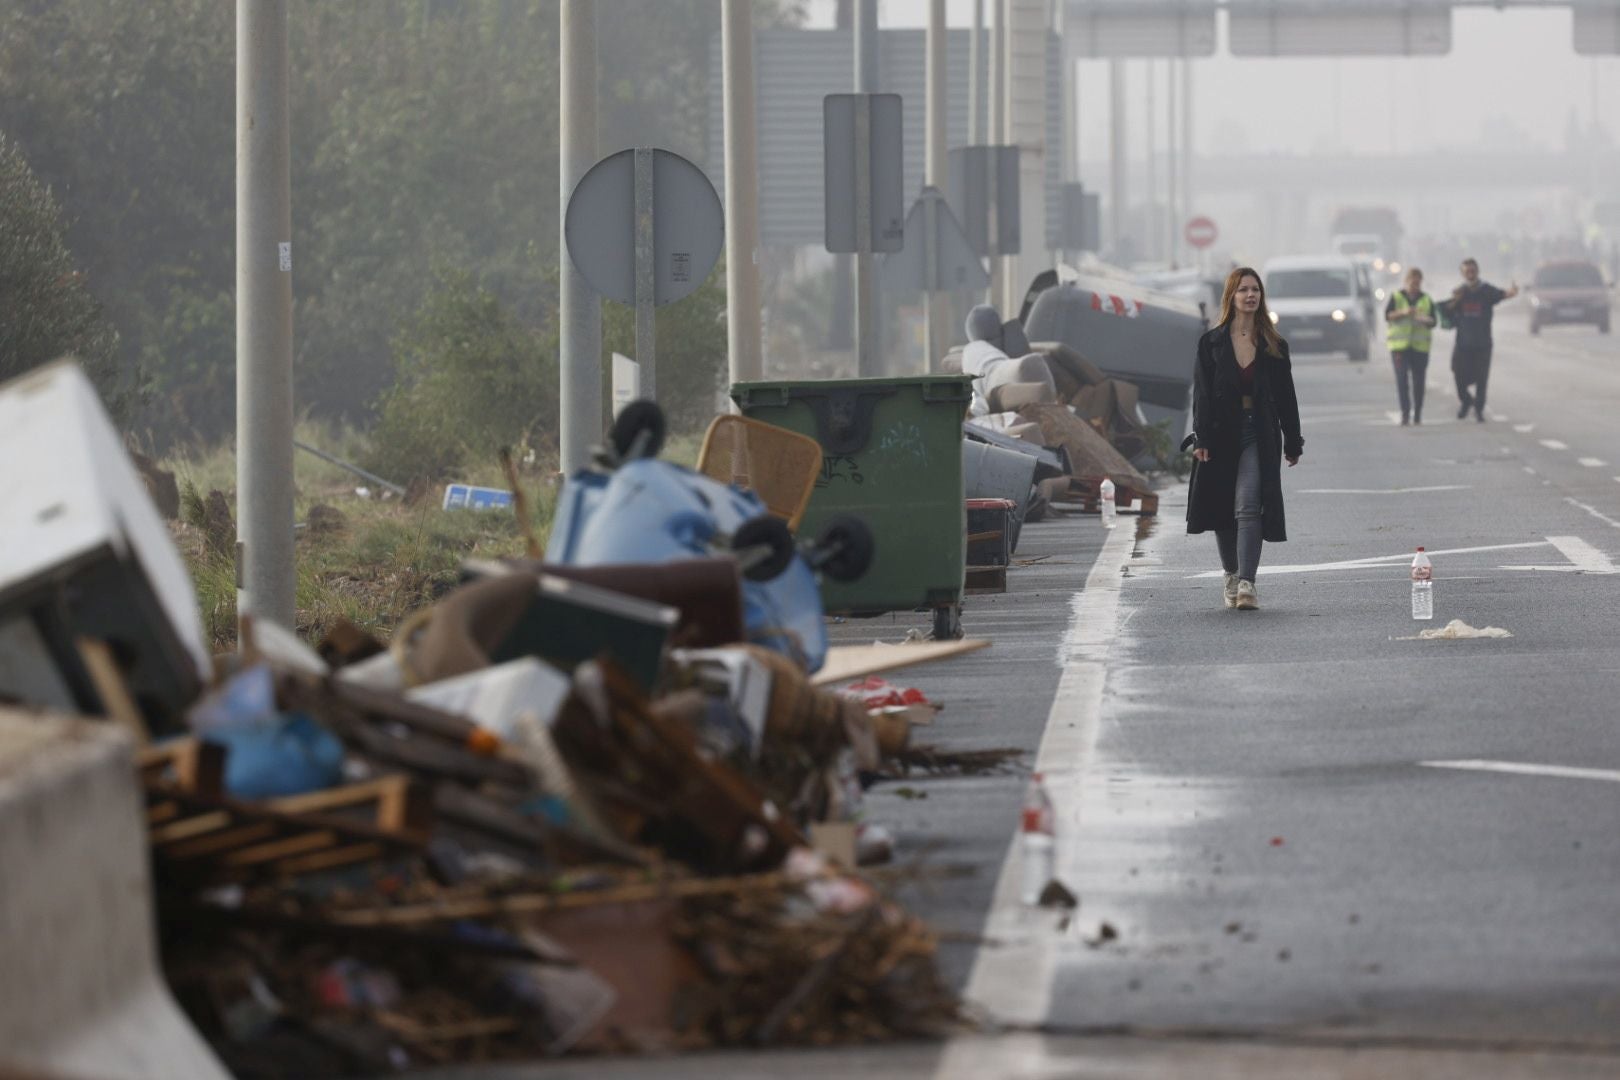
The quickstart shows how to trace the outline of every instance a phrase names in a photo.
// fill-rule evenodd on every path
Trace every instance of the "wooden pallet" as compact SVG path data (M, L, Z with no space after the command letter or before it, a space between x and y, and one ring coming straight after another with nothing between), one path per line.
M204 740L182 739L143 751L136 762L146 789L149 838L160 875L194 884L292 877L424 849L431 824L431 806L425 790L406 775L391 776L317 792L252 803L222 795L224 748Z
M966 566L965 593L971 595L1001 594L1007 592L1007 566Z

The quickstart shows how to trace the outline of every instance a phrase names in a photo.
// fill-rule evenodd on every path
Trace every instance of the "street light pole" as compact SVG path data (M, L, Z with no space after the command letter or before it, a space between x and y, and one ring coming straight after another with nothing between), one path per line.
M946 25L945 0L930 0L926 42L926 105L925 184L942 192L947 188L946 107L945 57ZM924 354L923 373L930 373L942 355L946 332L941 325L946 306L936 295L940 283L936 279L937 253L933 250L937 240L937 202L930 199L924 228L923 249L925 267L924 316Z
M559 407L560 465L565 476L589 465L591 447L602 437L602 420L600 299L571 261L561 224L566 218L567 203L576 184L596 161L596 13L595 0L560 0L559 185Z
M238 611L293 629L296 616L293 485L293 424L289 68L286 0L237 0L236 185Z
M723 48L727 310L729 376L732 383L762 378L761 337L757 253L758 201L755 94L752 48L753 36L751 0L723 0Z

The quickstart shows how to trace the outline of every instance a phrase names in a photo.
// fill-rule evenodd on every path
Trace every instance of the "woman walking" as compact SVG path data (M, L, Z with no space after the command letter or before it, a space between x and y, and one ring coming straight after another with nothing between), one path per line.
M1193 457L1187 513L1189 534L1214 531L1225 577L1223 597L1226 608L1257 610L1258 599L1255 582L1263 541L1283 542L1286 534L1280 474L1282 459L1295 466L1302 453L1303 441L1287 343L1277 333L1266 307L1263 284L1256 270L1241 266L1227 275L1218 325L1200 337L1195 371Z

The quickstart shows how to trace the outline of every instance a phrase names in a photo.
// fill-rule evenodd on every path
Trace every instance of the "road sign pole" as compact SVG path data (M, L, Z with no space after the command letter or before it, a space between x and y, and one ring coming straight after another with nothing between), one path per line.
M635 218L635 339L636 359L640 369L640 389L644 398L656 402L655 269L654 194L654 149L638 148L634 150Z
M762 377L761 337L758 270L755 260L758 243L758 204L757 135L753 57L752 0L723 0L723 51L725 170L726 203L727 307L729 373L731 382L757 380Z
M881 358L876 345L876 303L871 231L872 216L870 143L871 119L869 95L876 92L878 41L876 0L856 0L855 50L856 72L856 92L861 95L856 102L855 131L856 198L855 213L856 237L856 349L858 374L865 377L882 375Z
M589 465L591 446L602 438L602 402L600 344L600 299L569 256L566 239L559 241L559 418L560 466L565 475ZM596 0L562 0L560 7L560 88L559 221L565 220L570 196L576 185L596 162Z
M930 0L928 25L926 36L926 107L925 184L943 192L947 186L945 50L946 22L945 0ZM924 245L927 286L924 295L924 353L922 373L930 373L939 361L947 338L942 324L947 305L935 294L940 286L936 273L938 224L935 202L931 199L927 205Z
M292 321L290 213L290 132L287 13L286 0L237 0L236 183L238 526L239 545L238 610L293 628L295 621L295 559L294 555Z

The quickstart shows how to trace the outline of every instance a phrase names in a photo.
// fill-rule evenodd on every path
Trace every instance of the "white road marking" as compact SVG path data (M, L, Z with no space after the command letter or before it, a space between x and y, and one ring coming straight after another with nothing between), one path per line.
M1535 475L1536 471L1533 467L1528 466L1524 466L1523 469L1527 474Z
M1543 439L1539 441L1541 445L1551 450L1560 451L1567 450L1569 446L1561 441L1553 439Z
M1472 485L1438 485L1434 486L1412 487L1385 489L1302 489L1298 494L1366 495L1393 495L1466 490L1470 489Z
M1620 782L1620 770L1601 769L1483 760L1453 760L1449 761L1424 761L1419 763L1423 767L1495 772L1576 779L1585 779Z
M1525 434L1532 433L1536 425L1532 424L1519 424L1514 426L1513 430L1518 433Z
M1502 566L1501 570L1524 571L1578 572L1590 574L1609 575L1620 573L1608 556L1579 537L1571 536L1548 537L1549 542L1569 561L1569 565L1520 565Z
M1107 671L1106 661L1116 637L1122 570L1130 565L1134 531L1121 528L1109 534L1082 590L1072 599L1072 617L1058 654L1063 670L1035 762L1054 804L1058 843L1055 864L1058 876L1073 881L1078 863L1078 834L1082 783L1095 751ZM964 995L1003 1022L1031 1025L1044 1023L1049 1011L1056 953L1061 937L1059 913L1026 910L1019 901L1021 869L1020 834L1014 831L1000 870L983 938L999 944L980 947Z
M1588 504L1579 501L1572 497L1566 497L1565 501L1583 510L1595 518L1615 528L1620 529L1620 522L1604 514Z
M1293 574L1330 571L1368 569L1379 566L1411 562L1413 552L1404 552L1399 554L1333 562L1303 565L1261 566L1259 574ZM1426 553L1432 557L1510 550L1519 550L1549 546L1550 540L1441 550ZM1191 574L1188 578L1211 578L1224 576L1221 570Z
M1601 459L1590 457L1583 457L1578 459L1578 463L1583 467L1596 468L1606 467L1607 463Z

